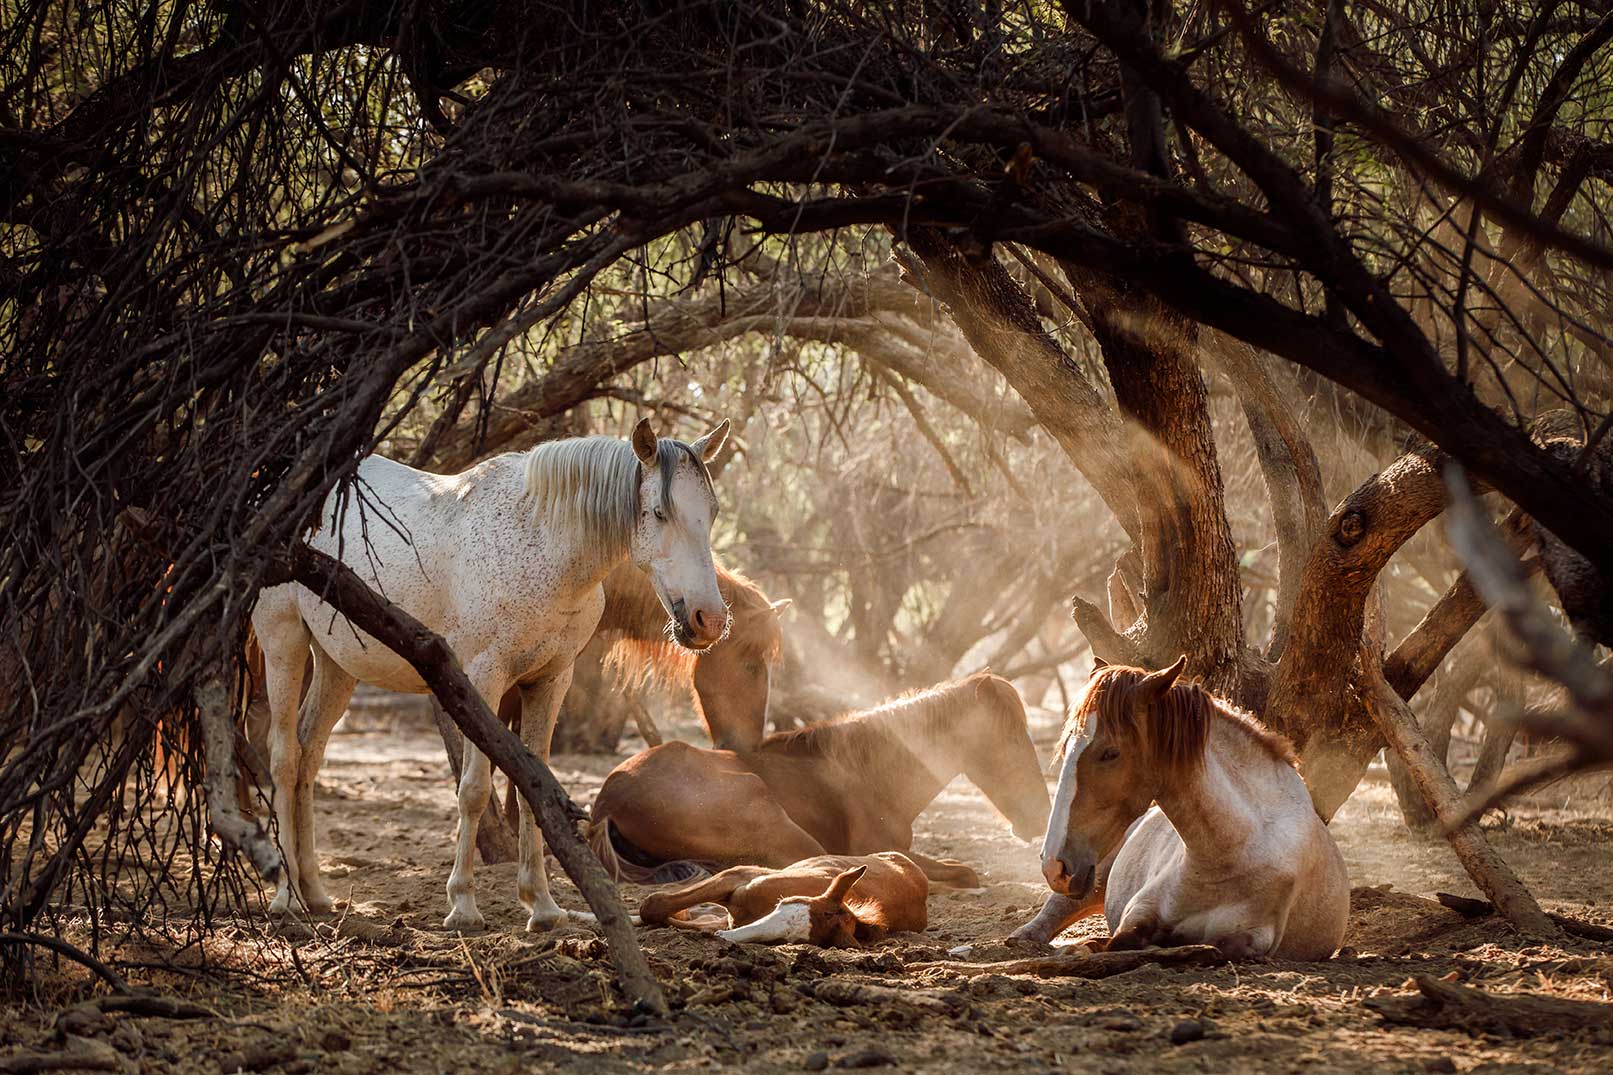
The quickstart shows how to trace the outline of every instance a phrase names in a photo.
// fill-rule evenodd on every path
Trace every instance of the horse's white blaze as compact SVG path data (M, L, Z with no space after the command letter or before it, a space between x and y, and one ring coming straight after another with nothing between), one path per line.
M717 936L734 943L767 943L806 942L810 936L810 911L807 905L802 903L781 903L769 914L745 926L733 929L717 931Z
M1092 740L1092 732L1089 727L1069 741L1063 761L1041 853L1041 861L1044 867L1052 861L1063 844L1068 829L1071 811L1077 788L1077 767L1081 755Z

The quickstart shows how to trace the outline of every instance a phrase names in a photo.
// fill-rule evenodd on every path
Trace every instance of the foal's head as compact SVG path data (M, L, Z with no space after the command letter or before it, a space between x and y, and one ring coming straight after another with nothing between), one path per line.
M1042 851L1042 870L1052 890L1083 900L1096 886L1098 865L1118 849L1131 823L1159 796L1160 790L1201 763L1209 725L1209 696L1197 685L1175 685L1186 657L1159 671L1099 664L1073 710L1062 741L1060 775Z
M871 938L875 928L860 921L847 904L848 893L867 870L866 865L860 865L836 875L821 896L790 896L782 898L772 912L753 922L735 929L717 931L718 936L735 943L776 943L803 942L825 947L854 948L865 938Z
M647 573L658 598L669 615L672 638L681 645L696 650L706 649L726 636L730 619L718 585L709 541L718 506L705 463L716 456L726 440L729 424L726 420L691 444L656 436L647 418L636 426L630 441L640 464L636 517L629 546L631 562Z

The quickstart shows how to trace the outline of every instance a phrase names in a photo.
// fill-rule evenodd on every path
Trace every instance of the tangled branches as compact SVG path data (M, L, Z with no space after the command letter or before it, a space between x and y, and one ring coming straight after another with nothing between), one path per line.
M156 905L204 909L241 880L215 862L197 797L200 757L196 689L233 665L269 553L292 544L357 461L439 392L448 418L417 444L472 455L482 419L511 346L560 325L603 272L631 261L643 293L725 284L735 230L771 237L875 225L904 240L921 224L950 264L980 268L1006 249L1087 325L1099 293L1213 328L1329 378L1419 431L1608 572L1613 493L1585 489L1565 462L1531 442L1522 426L1540 397L1567 404L1588 436L1607 414L1608 152L1594 134L1609 22L1531 18L1520 4L1425 16L1419 4L1377 5L1357 16L1254 15L1236 3L1138 18L1139 5L773 4L272 3L254 8L152 4L94 17L71 2L24 0L0 41L0 397L0 519L9 538L0 554L0 928L17 929L70 904L146 920ZM156 547L119 522L129 507L171 524L184 541ZM601 360L557 399L585 398L621 368ZM136 848L161 867L141 880L119 874Z

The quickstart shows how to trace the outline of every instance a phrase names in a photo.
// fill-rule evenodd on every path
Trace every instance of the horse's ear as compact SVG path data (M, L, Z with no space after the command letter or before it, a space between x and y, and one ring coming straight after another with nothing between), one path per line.
M1109 663L1102 658L1094 654L1093 661L1093 670L1094 672L1102 668L1107 667Z
M768 607L775 615L781 615L789 607L793 604L793 598L782 598L770 603Z
M730 427L730 421L725 418L711 431L691 443L690 448L705 462L710 462L720 452L726 441Z
M1185 667L1187 657L1184 653L1175 663L1147 675L1138 683L1138 688L1147 700L1152 701L1161 697L1169 690Z
M842 904L850 890L865 873L867 865L860 865L843 872L836 876L820 898Z
M640 420L633 431L631 442L636 455L643 465L647 467L653 465L657 457L657 436L648 417Z

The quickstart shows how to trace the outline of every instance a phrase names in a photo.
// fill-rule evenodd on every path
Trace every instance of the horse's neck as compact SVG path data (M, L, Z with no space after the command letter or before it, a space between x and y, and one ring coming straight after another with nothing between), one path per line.
M623 562L614 566L604 577L605 606L598 630L612 630L639 641L662 641L666 618L647 575Z
M1225 718L1213 717L1202 765L1160 793L1158 803L1183 840L1191 858L1210 863L1229 861L1243 854L1270 824L1271 806L1287 797L1288 788L1281 786L1283 766L1256 741Z
M961 737L979 706L972 706L967 712L948 705L918 705L908 711L857 722L861 726L846 747L860 757L862 770L879 778L865 793L888 800L894 812L911 823L963 769Z

